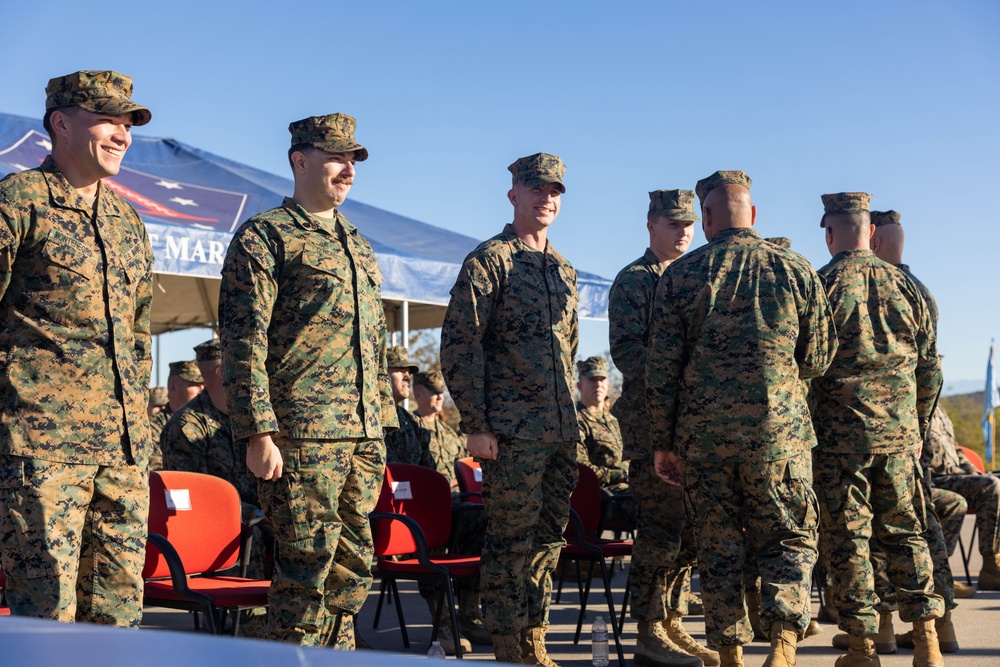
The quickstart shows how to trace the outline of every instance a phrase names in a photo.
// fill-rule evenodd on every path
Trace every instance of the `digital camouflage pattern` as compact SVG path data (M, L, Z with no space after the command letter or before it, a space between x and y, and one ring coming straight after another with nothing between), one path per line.
M577 441L578 435L574 396L574 361L578 347L577 276L570 263L548 244L544 252L535 251L519 239L509 223L502 232L477 247L465 260L452 291L441 334L441 369L461 417L463 433L474 434L490 432L522 439L552 442Z
M812 381L810 400L819 448L827 452L878 454L919 450L943 380L936 348L933 325L923 299L914 285L904 274L876 257L869 249L842 251L819 271L829 295L840 344L835 360L825 375Z
M166 387L163 386L150 388L149 405L153 407L160 407L167 406L169 403L168 395Z
M386 458L388 463L403 463L434 468L430 455L429 448L430 435L420 428L415 418L406 410L400 406L396 406L399 427L390 433L386 434L385 440L386 450Z
M147 465L150 449L147 408L151 358L150 316L152 254L144 225L132 207L100 183L96 204L88 204L57 169L50 156L38 168L8 175L0 183L0 348L6 367L0 389L0 454L59 462L106 466Z
M840 192L842 193L827 194L821 195L821 199L824 206L824 213L832 214L839 213L846 213L862 211L869 211L871 195L863 192Z
M331 153L355 151L355 160L359 162L367 160L369 152L355 140L356 119L348 115L339 113L322 116L311 117L290 123L291 146L309 145Z
M223 264L220 303L223 379L235 437L241 440L258 433L283 432L293 439L383 438L383 428L396 428L397 420L386 368L386 329L380 293L382 278L372 247L338 211L335 221L324 221L310 215L289 197L281 206L253 217L238 228Z
M512 185L520 183L532 188L541 186L550 183L557 183L562 194L566 191L563 182L563 177L565 173L565 166L559 157L545 153L539 153L520 158L510 165L508 169L512 175Z
M55 462L26 457L0 456L0 505L3 509L3 520L0 524L0 564L8 574L5 595L12 614L70 622L77 621L138 628L141 620L143 583L141 573L145 561L146 523L148 511L148 476L143 466L108 466Z
M700 221L694 209L695 192L687 190L658 190L649 192L650 201L648 213L679 221Z
M274 481L258 480L261 507L273 526L278 544L274 575L269 592L269 635L271 639L313 646L331 645L343 649L354 649L353 633L342 632L334 639L333 632L338 614L346 621L361 609L372 583L371 562L374 548L367 514L374 510L385 469L384 446L381 440L357 439L325 440L290 440L279 435L275 440L285 465L282 477Z
M214 337L213 338L197 345L193 348L196 356L196 364L209 361L221 361L221 343L218 338Z
M230 418L215 407L207 391L199 394L175 412L163 430L160 443L163 454L163 469L194 472L216 476L226 480L236 488L243 503L258 506L257 482L246 466L247 441L234 441Z
M480 569L481 592L484 626L492 635L516 635L525 628L547 625L552 586L551 576L565 542L563 534L568 522L571 490L577 485L578 473L575 451L576 441L544 442L520 440L500 435L498 439L498 460L482 460L483 479L482 498L488 522Z
M453 489L457 488L457 480L454 467L455 461L469 455L466 446L466 437L455 430L437 414L425 416L415 415L419 427L429 438L428 448L432 462L431 466L448 479Z
M432 370L419 372L414 375L413 380L414 384L423 386L430 390L436 394L443 394L446 390L446 385L443 376L439 370Z
M153 471L163 469L163 455L160 443L162 432L173 413L168 403L160 411L149 417L149 424L151 443L149 459L149 470Z
M609 298L610 350L614 363L623 376L621 395L611 409L619 422L623 438L623 458L630 460L645 458L652 459L653 454L649 444L649 422L645 396L645 376L648 340L648 325L658 279L669 264L660 261L648 247L643 256L624 267L614 279Z
M419 367L415 364L411 364L408 357L408 352L405 347L397 345L387 348L387 365L390 369L395 368L407 369L411 374L415 374L419 371Z
M924 300L929 313L935 335L937 331L939 319L939 313L937 303L929 289L912 272L908 264L897 264L895 266L905 273L917 288Z
M806 403L805 380L824 374L837 348L836 334L821 281L802 256L766 242L752 229L726 229L716 234L711 242L674 261L659 282L650 324L649 350L645 365L651 442L655 450L672 451L688 463L780 460L809 450L816 442Z
M579 377L596 377L607 378L609 374L607 361L601 356L592 356L584 360L577 362L577 372Z
M621 432L618 421L611 412L600 408L591 409L578 401L577 409L580 437L578 448L578 461L594 470L604 488L627 487L629 463L623 459L623 448Z
M740 170L721 170L715 172L711 175L698 181L696 185L696 192L702 206L705 200L712 190L724 185L739 185L749 189L752 184L752 179L744 172Z
M131 78L113 71L90 71L78 71L78 72L51 79L46 86L46 111L67 107L78 107L96 114L116 116L131 112L133 126L146 125L151 119L151 112L146 108L132 101L133 83Z
M195 360L187 360L183 361L169 362L169 373L168 377L177 377L191 383L200 384L204 384L204 379Z
M770 237L763 239L766 241L774 244L780 247L787 249L791 249L791 239L784 237Z
M885 225L900 225L901 216L898 212L891 210L883 212L882 211L870 211L870 218L871 224L877 227Z

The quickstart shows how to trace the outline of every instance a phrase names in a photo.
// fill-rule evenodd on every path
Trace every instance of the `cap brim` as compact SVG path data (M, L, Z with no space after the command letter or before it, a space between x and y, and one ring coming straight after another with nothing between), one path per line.
M530 180L520 181L529 188L534 188L549 184L555 184L563 195L566 191L566 189L562 182L554 180L548 180L532 179Z
M78 105L80 108L93 113L104 115L117 116L130 113L133 118L132 126L142 126L150 122L151 118L151 113L148 109L129 100L109 99L91 101Z
M691 222L698 222L701 220L696 216L687 211L679 211L675 210L671 211L654 210L650 212L658 216L673 220Z
M355 161L360 162L367 160L369 155L368 151L361 145L353 142L339 141L332 141L330 142L318 142L309 144L324 151L332 153L340 153L355 152Z

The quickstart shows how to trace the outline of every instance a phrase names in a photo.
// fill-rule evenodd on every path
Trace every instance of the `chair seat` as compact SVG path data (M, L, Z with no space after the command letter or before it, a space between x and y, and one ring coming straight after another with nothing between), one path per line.
M188 577L188 587L193 591L210 596L215 607L254 607L267 605L267 594L270 582L266 581L223 576L225 577ZM174 591L170 580L146 581L144 596L147 602L157 599L179 601L186 600Z
M464 577L477 575L479 571L480 558L476 556L450 555L445 554L433 557L430 561L445 568L452 577ZM388 559L380 559L377 566L379 570L386 572L416 574L427 574L428 570L416 558L393 561Z
M0 607L0 616L9 616L11 615L10 608L8 607Z
M633 542L627 541L603 540L593 540L589 545L599 547L602 551L605 558L609 558L622 557L631 555L633 548ZM567 556L584 558L591 557L596 557L592 550L573 543L569 543L562 550L562 554Z

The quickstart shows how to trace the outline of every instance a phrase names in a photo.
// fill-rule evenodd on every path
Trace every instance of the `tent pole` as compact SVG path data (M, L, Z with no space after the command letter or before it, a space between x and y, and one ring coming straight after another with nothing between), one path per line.
M161 386L160 383L160 375L161 345L160 347L161 339L161 334L157 334L156 337L155 354L156 358L155 381L155 386L157 387Z
M409 314L408 301L404 300L402 303L402 336L403 338L402 345L408 349L409 341Z

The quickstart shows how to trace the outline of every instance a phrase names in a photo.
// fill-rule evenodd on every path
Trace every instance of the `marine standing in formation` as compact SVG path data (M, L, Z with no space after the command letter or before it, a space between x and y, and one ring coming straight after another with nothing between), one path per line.
M152 254L145 227L133 208L110 189L104 180L119 173L122 159L131 143L131 128L149 123L150 111L131 100L132 79L112 71L81 71L48 81L44 124L52 140L51 154L36 168L8 175L0 184L0 351L4 363L0 400L0 565L7 574L6 598L14 615L138 627L141 617L148 500L147 470L151 447L146 409L151 366L150 318Z
M238 228L223 264L220 306L223 379L235 438L248 441L247 467L258 479L260 504L274 531L278 548L269 598L269 636L274 639L318 646L354 647L353 617L360 609L371 587L373 547L368 518L375 505L385 470L384 432L397 426L386 363L386 328L380 293L382 278L372 247L339 211L354 181L355 163L366 160L369 152L354 140L355 119L342 113L291 122L289 158L294 178L294 193L279 207L253 217Z
M568 522L570 495L577 481L576 443L579 439L573 393L573 367L578 345L576 270L547 241L547 230L559 214L565 168L557 156L541 153L519 159L509 167L513 181L507 197L514 208L514 219L502 232L478 246L465 260L451 294L441 334L441 367L460 415L470 453L483 461L483 502L489 524L480 568L485 627L492 635L495 656L499 661L551 666L544 644L551 590L551 575L565 541L562 534Z
M762 580L761 624L772 640L768 667L794 665L796 645L808 626L811 573L816 559L817 502L813 491L810 451L816 440L809 420L804 379L822 376L831 362L838 342L820 278L802 256L765 241L752 228L757 217L749 191L751 181L743 171L719 171L698 182L696 190L702 205L702 225L708 244L675 261L658 283L650 327L646 377L651 442L657 473L672 484L684 484L698 543L698 558L708 643L719 649L722 666L743 665L742 646L754 637L744 608L743 569L745 557L744 527L756 536L758 569Z

